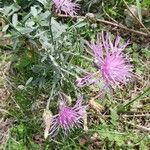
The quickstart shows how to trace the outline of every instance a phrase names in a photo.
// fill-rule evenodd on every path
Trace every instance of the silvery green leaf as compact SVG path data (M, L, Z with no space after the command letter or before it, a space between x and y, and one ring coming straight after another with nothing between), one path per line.
M54 66L59 67L59 66L57 62L53 56L49 54L49 58L50 58Z
M47 3L47 1L45 0L36 0L38 1L44 5L44 7Z
M12 23L14 27L16 27L18 19L18 16L15 12L12 17Z
M26 19L29 19L30 16L31 18L31 13L28 13L28 14L24 16L22 21L24 22L28 20Z
M9 27L9 24L8 24L4 26L2 30L2 32L6 32Z
M34 77L30 77L27 81L25 85L27 86L28 85L32 82L33 78Z
M41 45L42 43L42 48L47 50L48 49L53 49L52 43L51 45L48 41L42 41L40 40Z
M79 19L77 19L77 23L76 23L69 28L75 28L73 27L80 28L87 25L88 23L83 21L85 20L81 18Z
M36 34L35 34L34 38L40 37L44 38L42 37L44 33L45 35L45 31L37 30Z
M37 17L37 15L41 13L42 9L40 6L36 5L35 5L31 7L31 11L30 11L33 16L36 17Z
M17 37L14 41L13 39L13 50L15 50L17 46L18 42L19 44L19 39Z
M41 26L45 26L46 27L47 26L48 28L49 24L49 19L48 18L50 14L50 13L51 12L47 11L43 13L40 13L38 17L38 21L40 25Z
M8 33L9 34L4 34L4 36L2 37L7 38L11 38L12 36L12 34Z
M47 11L43 13L42 13L39 15L42 20L47 19L49 17L50 13L51 12Z
M27 34L32 32L33 30L34 29L30 28L25 27L27 28L19 27L21 28L17 28L19 32L21 32L23 34Z
M65 30L69 27L66 25L65 25L58 23L53 17L51 21L53 34L55 39L59 37L60 37L61 34L65 32L67 31Z
M51 43L49 42L50 40L48 37L47 33L44 31L39 30L35 36L36 38L39 37L39 41L41 44L43 49L53 49L53 47Z
M31 9L31 13L35 18L37 16L38 12L35 6L32 6Z
M40 89L42 88L45 82L45 78L43 77L39 78L39 81L38 82L40 83L38 84Z
M45 62L43 61L47 60L47 55L44 55L41 60L41 62Z
M49 24L48 20L41 20L40 23L41 26L44 27L48 27L49 25Z
M25 23L25 26L28 27L32 28L35 24L35 23L32 19L28 19Z
M0 8L0 9L1 14L4 10L3 8Z
M14 13L18 11L21 7L15 3L9 6L4 7L3 10L4 10L3 13L4 14L7 16L7 15L10 16Z
M80 28L86 26L88 24L85 22L79 22L81 23L77 23L75 26L76 28Z

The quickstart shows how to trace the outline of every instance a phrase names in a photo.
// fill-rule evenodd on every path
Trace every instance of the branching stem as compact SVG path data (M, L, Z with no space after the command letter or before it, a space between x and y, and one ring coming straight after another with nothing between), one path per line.
M130 32L140 35L147 37L150 37L150 34L143 32L132 29L127 28L126 26L122 24L117 22L116 24L116 22L112 22L105 20L94 18L97 23L101 23L113 26L118 27L118 28L123 29ZM76 19L80 18L85 19L88 17L84 16L75 16L77 15L73 16L65 15L61 14L57 14L57 17L67 18L71 17L70 18ZM93 18L92 18L87 18L90 19L92 22Z

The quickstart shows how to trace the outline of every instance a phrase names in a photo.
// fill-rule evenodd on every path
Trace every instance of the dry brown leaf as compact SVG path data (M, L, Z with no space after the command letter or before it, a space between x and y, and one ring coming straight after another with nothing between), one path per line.
M93 99L89 101L89 106L98 113L102 112L104 109L104 107L100 104L98 103Z
M88 132L86 131L88 131L87 120L87 113L85 113L83 117L83 123L84 131Z
M51 111L46 109L45 108L43 115L43 119L45 126L44 137L46 140L49 134L49 131L52 119L52 115L53 116Z

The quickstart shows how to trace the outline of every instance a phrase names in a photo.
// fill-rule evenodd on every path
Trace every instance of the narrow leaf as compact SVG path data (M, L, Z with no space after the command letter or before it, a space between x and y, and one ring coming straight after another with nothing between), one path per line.
M8 24L4 26L2 30L2 32L6 32L9 27L9 24Z
M18 19L18 16L15 12L15 14L13 14L12 19L12 23L14 27L16 27Z
M30 77L27 81L25 85L27 86L28 85L32 82L33 78L34 77Z

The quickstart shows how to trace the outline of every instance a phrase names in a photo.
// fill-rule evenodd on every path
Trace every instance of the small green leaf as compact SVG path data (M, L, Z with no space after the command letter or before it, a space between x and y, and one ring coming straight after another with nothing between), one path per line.
M35 6L34 6L32 7L31 8L31 13L35 18L38 14L38 12Z
M111 121L114 126L116 126L118 118L119 118L117 112L117 110L115 109L110 109L111 111Z
M47 3L47 1L45 0L36 0L38 1L45 6Z
M33 29L28 27L29 28L25 27L27 28L19 27L21 28L17 28L19 31L20 32L23 34L28 34L33 31Z
M15 28L17 26L18 16L16 13L14 15L13 13L12 19L12 23Z
M9 27L9 24L8 24L4 26L2 30L2 32L6 32Z
M9 6L4 7L3 12L6 16L11 16L11 15L19 10L20 10L21 7L15 3Z
M27 86L28 85L32 82L33 78L34 77L30 77L27 81L25 85Z

